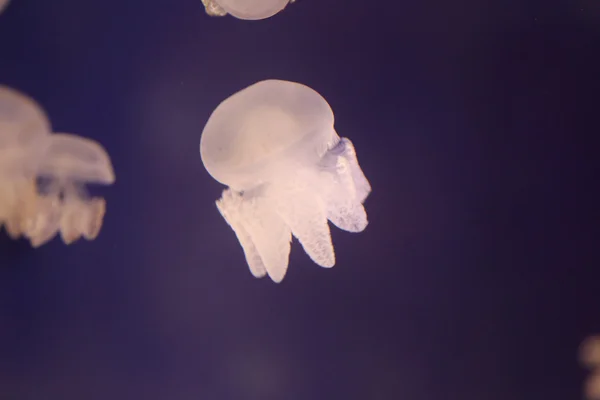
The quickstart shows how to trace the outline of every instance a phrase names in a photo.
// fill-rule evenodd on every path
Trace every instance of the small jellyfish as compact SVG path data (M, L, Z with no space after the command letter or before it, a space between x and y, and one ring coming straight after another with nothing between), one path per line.
M0 85L0 228L3 224L10 238L17 239L23 234L25 221L35 206L37 196L36 181L36 171L46 149L49 141L51 129L48 118L40 106L32 99L13 89Z
M200 153L204 166L213 178L228 187L216 203L219 211L235 233L242 247L251 272L257 278L267 275L275 282L282 282L287 270L292 235L297 238L310 258L321 267L332 267L336 262L328 224L328 220L341 229L351 232L362 232L367 226L367 217L363 204L372 189L358 163L354 147L349 139L339 137L334 128L334 115L327 101L313 89L299 83L277 80L266 80L247 87L223 101L212 113L202 133L200 144Z
M223 16L229 13L236 18L246 20L260 20L269 18L283 10L287 4L296 0L208 0L202 0L206 10L206 13L212 16Z
M580 347L580 361L592 371L586 381L584 391L587 398L591 400L600 400L600 336L596 335L597 336L592 336L584 340Z
M90 198L85 187L86 183L110 185L116 180L110 159L103 147L95 141L75 135L61 133L51 135L51 140L42 161L38 167L37 175L41 180L39 197L34 215L29 219L26 230L26 235L30 240L33 247L37 247L52 239L59 230L64 244L70 244L82 236L89 241L95 239L99 233L105 212L105 200L101 198Z

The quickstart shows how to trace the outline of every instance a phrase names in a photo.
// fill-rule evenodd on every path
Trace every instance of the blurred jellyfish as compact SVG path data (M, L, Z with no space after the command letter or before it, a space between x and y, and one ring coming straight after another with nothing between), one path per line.
M101 227L105 209L105 200L100 198L88 198L84 183L112 184L115 179L110 159L102 147L94 141L69 134L51 134L51 127L48 118L42 109L34 100L8 87L0 86L0 227L4 225L9 236L15 240L23 235L31 241L32 246L37 247L52 239L59 231L65 244L70 244L82 236L90 241L96 238ZM41 185L36 181L41 177Z
M600 336L592 336L583 341L580 350L580 360L585 366L591 369L591 373L586 382L584 391L587 398L591 400L600 400Z
M25 221L33 211L37 197L36 180L36 174L40 161L43 157L50 137L50 123L42 108L32 99L21 93L5 86L0 86L0 228L3 223L10 238L17 239L23 234Z
M32 246L37 247L52 239L59 230L64 244L70 244L82 236L89 241L96 238L101 228L105 211L105 200L101 198L90 198L85 187L85 183L91 183L108 185L114 183L115 177L110 158L102 146L95 141L74 135L61 133L52 135L51 140L42 161L38 167L37 175L41 179L40 192L34 215L28 222L26 234L30 239Z
M217 202L219 211L234 231L244 251L251 272L257 279L268 274L274 282L281 282L287 272L291 235L297 238L310 258L321 267L331 267L336 263L327 219L345 231L360 232L367 227L367 217L363 204L371 188L358 163L353 145L348 139L339 137L334 129L334 115L327 101L313 89L298 83L278 80L266 80L252 85L223 101L212 113L202 133L200 151L204 166L214 179L229 187Z
M586 397L590 400L600 400L600 372L596 371L590 376L586 382L585 389L585 393Z
M248 20L259 20L266 19L276 14L284 9L288 3L294 2L296 0L202 0L207 14L213 16L223 16L229 14L239 19Z
M588 367L600 368L600 336L591 336L584 340L580 348L580 359L582 363Z
M7 6L10 0L0 0L0 13L2 13Z

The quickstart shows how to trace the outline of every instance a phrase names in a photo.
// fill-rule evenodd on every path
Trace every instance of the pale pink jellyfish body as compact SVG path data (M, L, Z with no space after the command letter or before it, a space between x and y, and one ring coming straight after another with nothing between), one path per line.
M42 181L36 213L27 230L27 235L35 248L53 238L59 230L65 244L70 244L82 236L89 241L96 238L101 228L105 211L105 200L101 198L90 198L85 187L87 183L109 185L115 182L115 177L110 158L102 146L93 140L70 134L53 134L43 160L38 167L37 175Z
M267 80L255 84L233 95L221 103L211 115L202 133L200 151L205 168L214 179L229 187L217 203L218 209L235 232L242 247L252 274L257 277L269 275L273 281L280 282L286 274L292 235L297 238L310 258L321 267L332 267L336 262L327 220L345 231L360 232L367 226L367 217L363 204L371 188L358 163L353 145L348 139L339 137L334 128L334 115L327 101L313 89L298 83L278 80Z
M590 374L585 383L584 391L587 399L592 400L600 400L600 336L596 335L588 338L583 342L580 348L580 360L586 367L590 369Z
M4 224L6 230L10 237L14 239L18 238L23 234L25 221L32 211L37 197L36 184L36 174L48 144L51 130L49 120L40 106L31 98L13 89L0 85L0 227Z
M214 16L221 16L229 14L239 19L248 20L260 20L269 18L283 10L291 0L203 0L207 13Z

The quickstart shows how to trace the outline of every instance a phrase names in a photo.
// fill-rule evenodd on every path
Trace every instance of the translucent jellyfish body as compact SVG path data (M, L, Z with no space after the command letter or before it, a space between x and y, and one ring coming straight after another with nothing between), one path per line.
M85 187L87 183L108 185L114 183L115 177L110 158L102 146L95 141L75 135L63 134L53 134L43 160L38 167L37 175L41 180L39 196L34 214L28 222L26 234L35 248L52 239L59 230L63 241L68 245L82 236L89 241L96 238L101 228L105 211L105 200L101 198L90 198Z
M280 282L285 276L288 265L291 236L296 237L312 260L322 267L332 267L336 261L327 220L342 229L351 232L360 232L367 227L367 218L363 203L370 192L371 188L358 163L353 145L348 139L339 137L334 129L334 115L327 101L314 90L298 83L278 80L269 80L259 82L233 95L221 103L211 115L202 133L200 151L205 168L214 179L229 187L217 202L219 211L234 231L244 251L251 273L258 278L268 274L274 282Z
M0 227L4 224L6 230L10 237L14 239L19 238L24 232L26 219L33 212L37 198L36 181L36 175L39 164L43 158L50 138L50 124L42 108L33 100L25 95L5 86L0 86Z
M260 20L268 18L283 10L287 4L294 1L286 0L202 0L207 13L212 16L222 16L229 14L239 19L248 20Z
M9 1L10 0L0 0L0 15L4 10L8 5Z
M588 367L593 368L600 368L600 334L595 336L591 336L587 338L583 342L580 347L580 359L582 363Z
M580 360L585 366L591 370L590 375L586 380L584 391L586 398L592 400L600 400L600 336L597 335L586 338L580 347Z

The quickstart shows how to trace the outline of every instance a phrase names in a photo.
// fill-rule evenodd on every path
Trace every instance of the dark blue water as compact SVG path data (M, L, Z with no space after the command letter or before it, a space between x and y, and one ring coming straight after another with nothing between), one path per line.
M579 398L585 372L577 363L577 347L585 336L600 331L600 235L598 151L594 143L599 130L600 80L600 9L592 0L368 2L360 0L299 0L274 18L256 22L206 16L200 0L14 0L0 17L0 82L29 94L45 107L56 131L73 132L100 141L111 155L117 177L115 186L91 188L108 201L102 234L94 241L65 246L58 239L34 251L26 244L0 236L0 400L211 399L289 400L340 399L559 400ZM213 204L223 188L204 171L199 154L200 133L212 110L229 95L257 81L271 78L300 81L326 97L335 112L337 133L351 139L373 191L366 203L370 224L364 233L352 234L331 228L338 262L332 270L319 269L294 242L287 276L281 284L252 278L234 234Z

